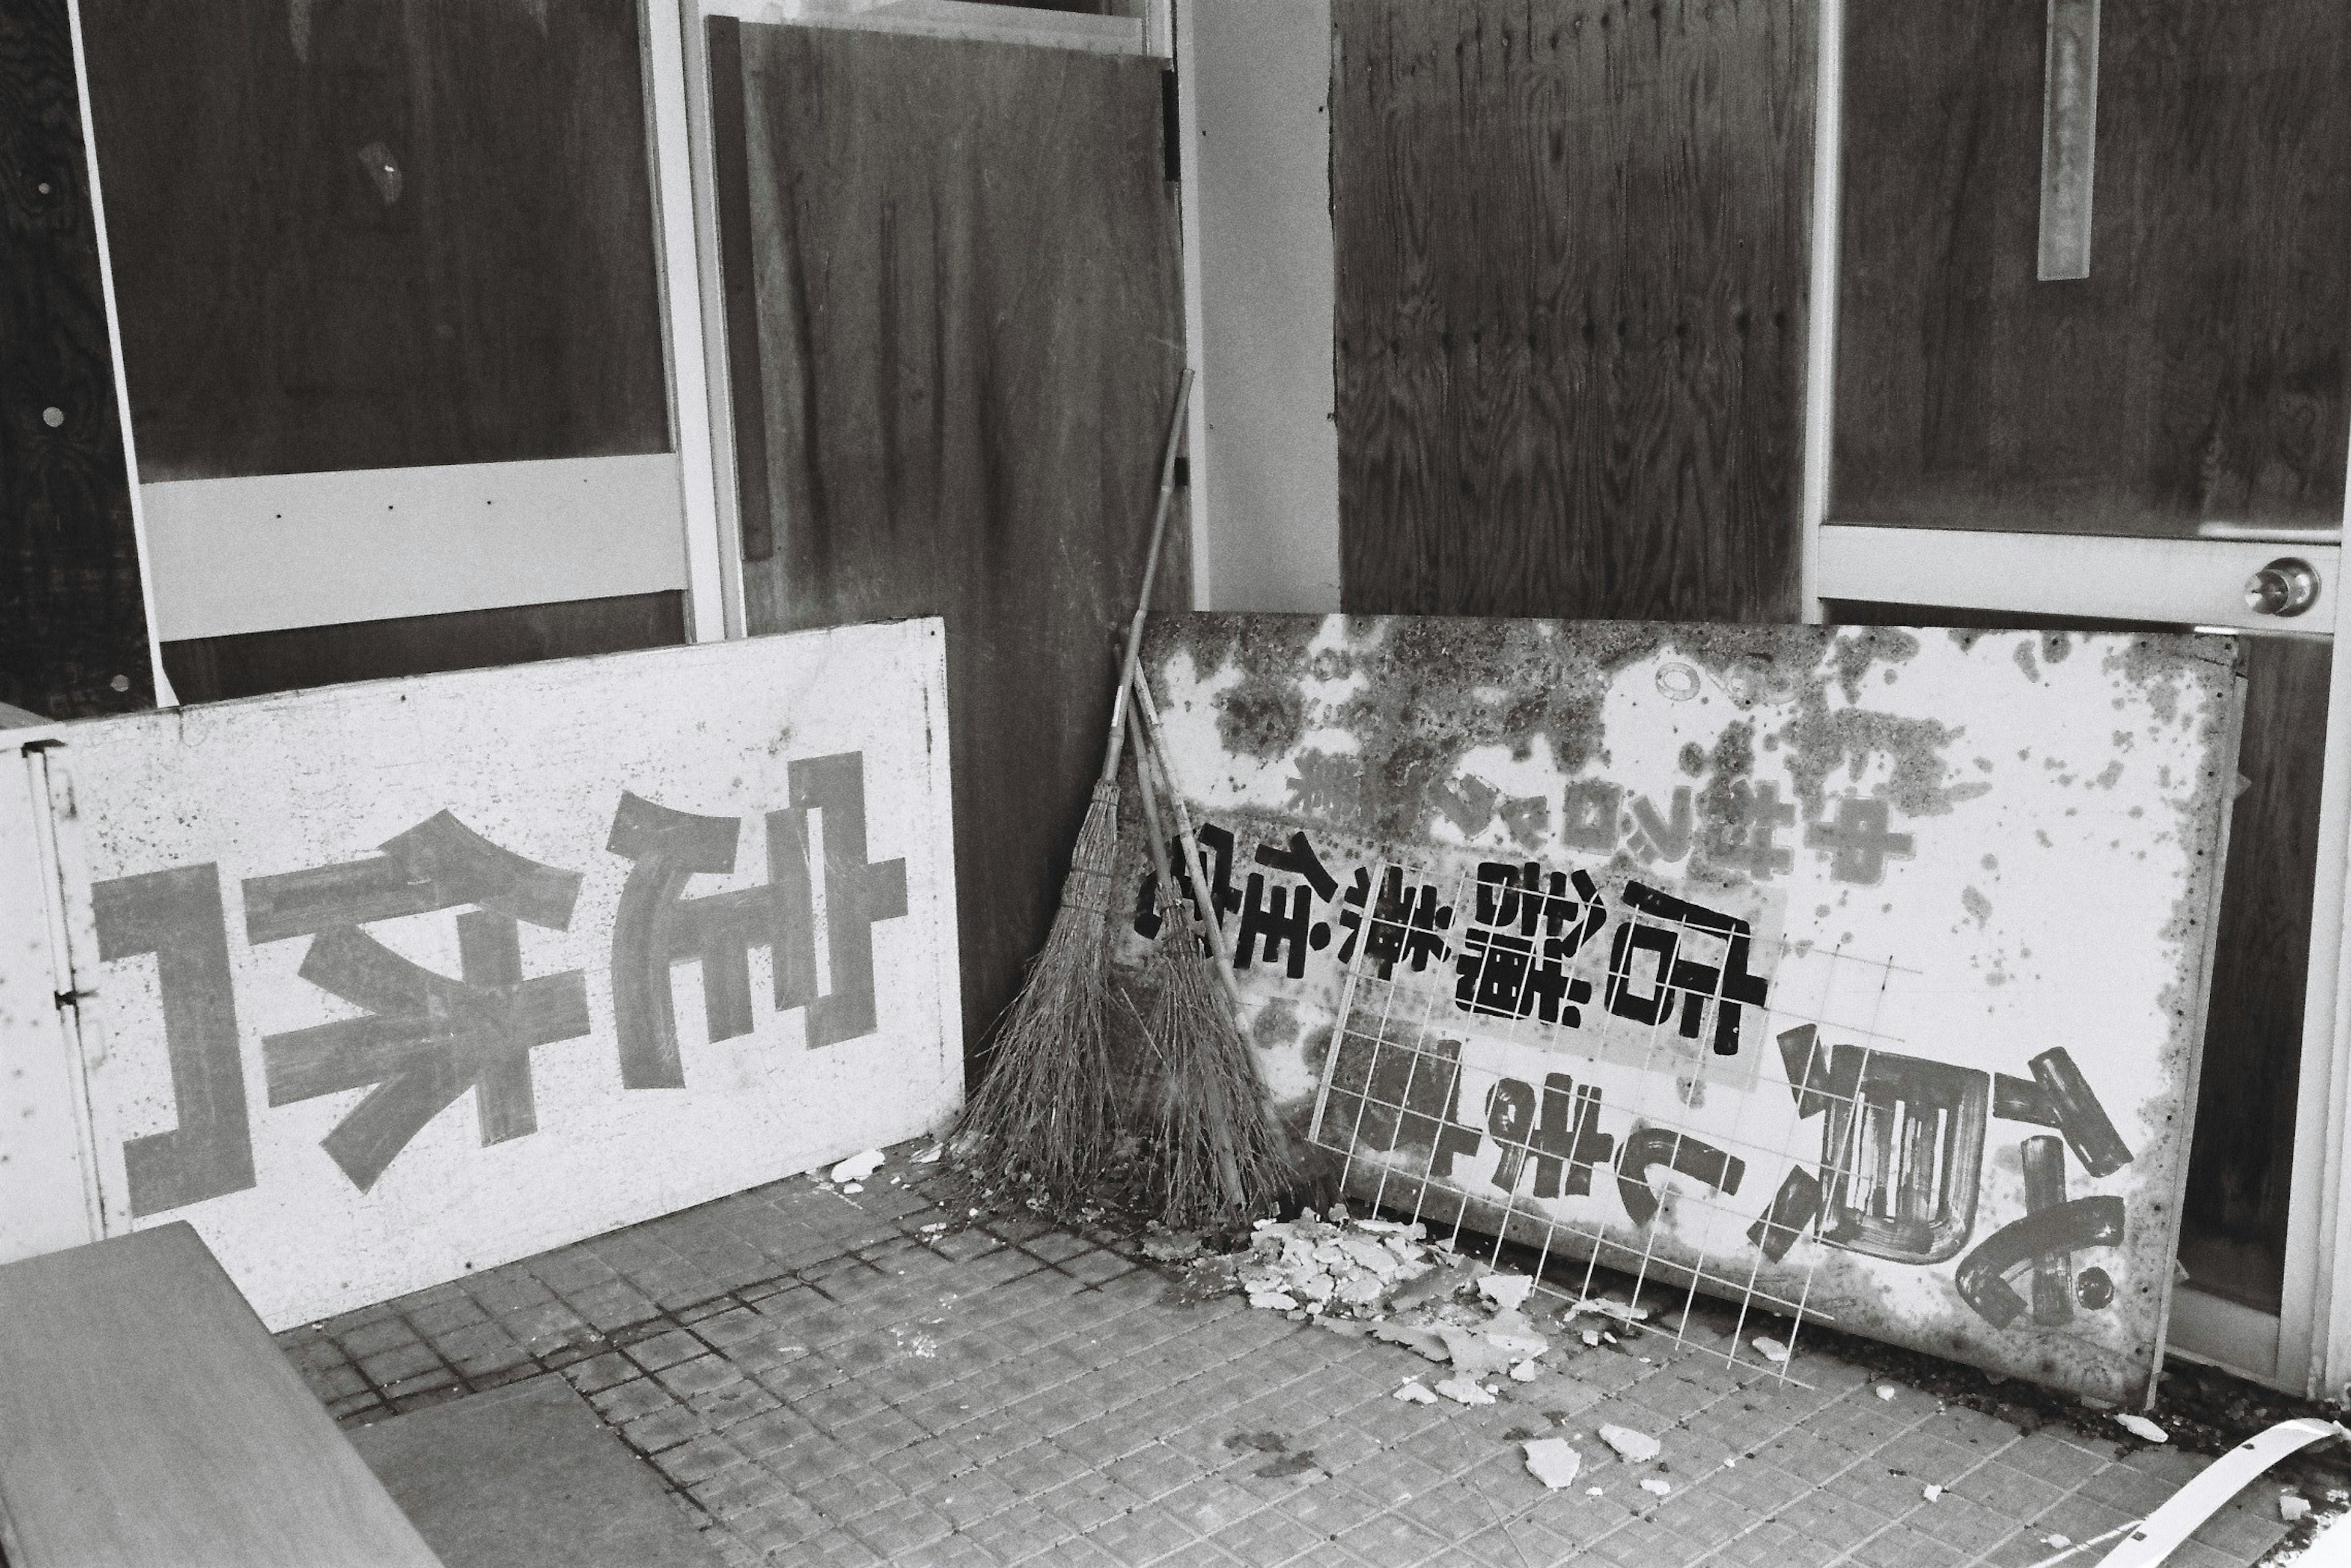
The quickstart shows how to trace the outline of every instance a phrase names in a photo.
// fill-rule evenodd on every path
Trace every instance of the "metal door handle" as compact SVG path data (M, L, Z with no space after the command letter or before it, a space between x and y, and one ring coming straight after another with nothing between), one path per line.
M2307 561L2298 558L2283 558L2273 560L2252 575L2245 584L2244 598L2248 609L2257 613L2283 617L2299 616L2312 607L2318 596L2320 585L2316 571Z

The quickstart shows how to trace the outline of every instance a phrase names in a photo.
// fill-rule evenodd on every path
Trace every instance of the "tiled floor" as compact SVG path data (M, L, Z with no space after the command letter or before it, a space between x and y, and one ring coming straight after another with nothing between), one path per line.
M1884 1400L1871 1374L1819 1353L1800 1358L1807 1389L1649 1338L1552 1358L1567 1364L1485 1408L1402 1404L1392 1391L1429 1366L1403 1349L1249 1311L1230 1295L1194 1303L1133 1252L1022 1218L925 1236L941 1220L900 1153L856 1197L791 1180L279 1336L319 1394L347 1425L549 1373L568 1377L673 1490L729 1563L1409 1565L1437 1563L1531 1568L1552 1563L2020 1568L2147 1512L2208 1461L2166 1449L2135 1451L2054 1427L2032 1435L1907 1388ZM2180 1568L2240 1568L2282 1538L2273 1488L2254 1487L2170 1560ZM1522 1467L1521 1440L1554 1433L1577 1442L1585 1472L1570 1489L1548 1493ZM1659 1460L1628 1467L1591 1436L1605 1421L1660 1437Z

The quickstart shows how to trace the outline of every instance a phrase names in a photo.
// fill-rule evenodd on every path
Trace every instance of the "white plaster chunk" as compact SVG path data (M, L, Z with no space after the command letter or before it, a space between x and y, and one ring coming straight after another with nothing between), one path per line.
M1438 1396L1417 1379L1408 1379L1394 1392L1392 1397L1404 1402L1426 1405L1436 1404Z
M862 1181L881 1168L886 1158L881 1150L873 1149L844 1159L834 1166L830 1174L831 1181L844 1184Z
M2116 1413L2115 1419L2128 1431L2146 1441L2159 1444L2168 1442L2168 1434L2165 1428L2142 1415L2130 1412Z
M1603 1425L1598 1429L1599 1437L1627 1462L1635 1464L1644 1463L1656 1458L1661 1451L1661 1443L1653 1437L1631 1428L1614 1425Z
M1475 1382L1464 1377L1457 1377L1441 1381L1437 1385L1435 1393L1466 1406L1485 1406L1496 1403L1495 1396Z
M1579 1476L1582 1462L1580 1454L1566 1439L1552 1437L1528 1441L1522 1444L1527 1469L1549 1490L1557 1490L1571 1485Z

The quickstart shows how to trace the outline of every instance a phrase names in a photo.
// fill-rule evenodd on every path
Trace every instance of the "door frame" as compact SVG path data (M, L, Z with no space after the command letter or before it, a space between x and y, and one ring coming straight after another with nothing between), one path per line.
M2311 560L2331 591L2310 623L2285 632L2351 648L2351 597L2342 576L2342 535L2298 529L2182 540L2013 534L1997 563L1985 563L1982 534L1830 521L1828 501L1834 392L1845 0L1815 0L1818 20L1811 268L1801 508L1803 618L1820 623L1827 598L2179 622L2180 601L2146 592L2146 583L2175 581L2188 559L2210 574L2214 556L2251 570L2284 549ZM2325 754L2281 1312L2272 1317L2185 1284L2174 1289L2168 1350L2311 1397L2342 1395L2351 1376L2351 1242L2346 1244L2343 1151L2351 1136L2351 747L2336 742ZM2279 634L2277 622L2250 613L2231 592L2196 601L2194 625ZM2329 737L2351 737L2351 657L2333 659L2326 718Z

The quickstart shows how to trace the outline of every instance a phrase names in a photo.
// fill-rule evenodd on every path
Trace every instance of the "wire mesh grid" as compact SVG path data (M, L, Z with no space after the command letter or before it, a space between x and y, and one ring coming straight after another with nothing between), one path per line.
M1782 944L1731 918L1633 883L1625 890L1641 909L1613 909L1587 873L1524 867L1520 930L1555 933L1539 946L1519 939L1499 985L1488 975L1499 917L1512 919L1489 865L1453 877L1449 906L1426 895L1381 900L1349 957L1310 1137L1342 1158L1342 1190L1459 1239L1472 1229L1531 1248L1539 1290L1565 1302L1590 1298L1603 1267L1632 1276L1632 1305L1655 1283L1677 1288L1681 1305L1647 1327L1671 1331L1672 1342L1801 1383L1792 1369L1804 1324L1831 1321L1812 1299L1821 1249L1805 1248L1794 1270L1779 1266L1810 1226L1862 1241L1864 1249L1925 1259L1963 1241L1981 1163L1981 1096L1929 1104L1900 1073L1882 1094L1876 1061L1910 1062L1876 1027L1898 967L1838 948L1813 954L1811 996L1771 995L1750 977L1778 972ZM1532 1048L1561 1069L1613 1062L1605 1090L1546 1072L1538 1118L1531 1086L1497 1075L1479 1121L1460 1122L1466 1046L1489 1053L1493 1046ZM1657 1221L1667 1207L1683 1218L1693 1206L1721 1215L1744 1245L1709 1248ZM1791 1174L1761 1214L1729 1202L1748 1163L1787 1166ZM1579 1010L1637 1027L1637 1051L1576 1037ZM1731 1117L1693 1118L1691 1082L1736 1082ZM1729 1334L1719 1336L1692 1317L1701 1291L1737 1309ZM1425 867L1383 864L1379 886L1442 887ZM1479 1186L1453 1173L1456 1156L1491 1148L1494 1174ZM1778 1115L1767 1109L1782 1089L1757 1062L1776 1041L1790 1081ZM1651 1161L1695 1177L1657 1197L1646 1171ZM1768 1315L1787 1354L1767 1357L1749 1332ZM1611 1123L1634 1128L1622 1139L1598 1132L1604 1093L1615 1094ZM1638 934L1604 944L1589 941L1610 916ZM1695 951L1718 956L1711 966L1679 957Z

